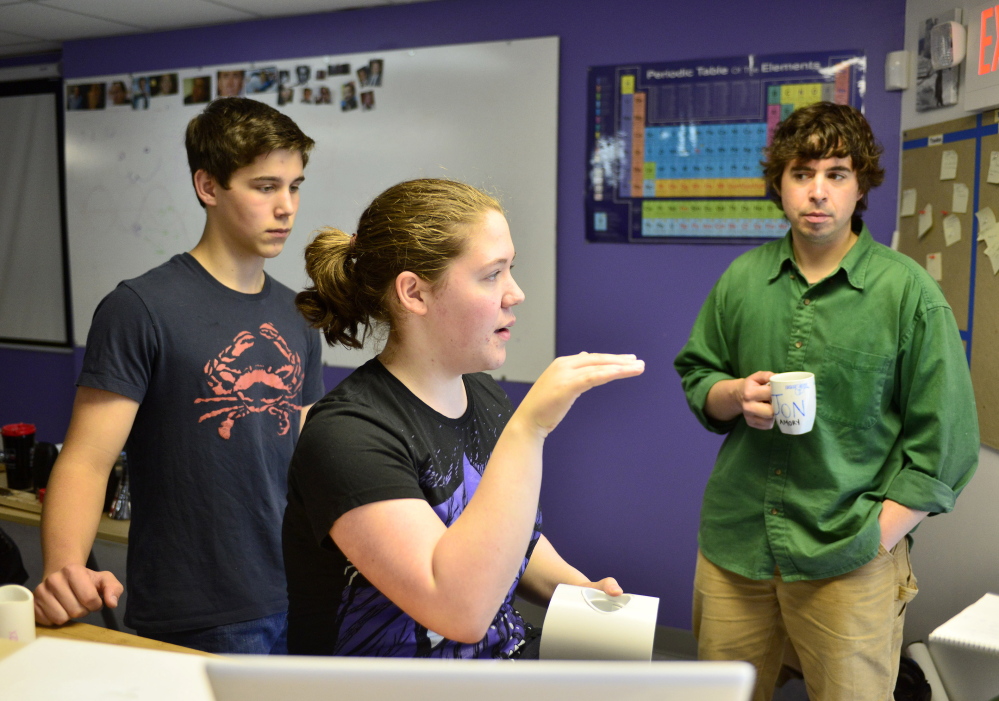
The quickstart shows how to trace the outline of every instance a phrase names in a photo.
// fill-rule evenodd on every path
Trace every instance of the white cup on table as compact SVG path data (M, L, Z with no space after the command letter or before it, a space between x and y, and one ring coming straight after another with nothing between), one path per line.
M21 642L29 642L35 640L35 625L33 593L28 589L19 585L12 584L0 587L0 639Z

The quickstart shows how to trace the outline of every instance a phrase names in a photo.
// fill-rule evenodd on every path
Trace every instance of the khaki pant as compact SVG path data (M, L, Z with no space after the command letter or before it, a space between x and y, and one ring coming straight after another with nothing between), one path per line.
M905 538L889 553L882 546L873 561L851 572L822 580L783 582L777 571L773 580L751 580L715 566L699 552L694 584L693 629L698 641L698 657L703 660L745 660L755 665L758 675L753 701L771 701L788 638L799 656L809 698L813 701L891 701L898 672L905 606L917 593L916 580L912 573L907 542Z

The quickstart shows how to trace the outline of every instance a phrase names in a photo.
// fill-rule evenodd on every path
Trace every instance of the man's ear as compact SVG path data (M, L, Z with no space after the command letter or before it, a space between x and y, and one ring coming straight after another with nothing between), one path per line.
M193 183L197 195L204 205L209 206L213 206L217 204L217 189L220 187L216 180L203 169L199 169L193 175Z
M421 316L428 312L427 297L429 286L422 278L410 271L404 271L396 277L394 288L398 302L403 310Z

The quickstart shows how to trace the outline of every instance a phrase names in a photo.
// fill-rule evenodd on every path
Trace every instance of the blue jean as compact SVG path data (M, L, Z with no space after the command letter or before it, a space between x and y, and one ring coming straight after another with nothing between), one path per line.
M151 633L138 630L138 635L168 643L216 654L287 654L287 614L283 612L258 619L200 629L163 633Z

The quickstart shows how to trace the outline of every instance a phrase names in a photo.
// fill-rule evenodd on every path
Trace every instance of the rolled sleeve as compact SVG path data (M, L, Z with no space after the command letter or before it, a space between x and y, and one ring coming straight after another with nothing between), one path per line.
M977 414L969 369L956 323L949 306L930 307L914 322L912 334L901 359L900 371L903 375L901 384L903 466L889 486L886 497L913 509L935 513L950 512L954 507L956 498L977 469L980 445Z
M948 485L925 473L915 469L903 469L890 484L885 497L917 511L927 511L933 513L943 513L951 511L954 507L958 493Z
M704 427L713 432L721 434L729 433L742 416L727 421L717 421L706 414L705 407L708 393L717 382L725 380L735 379L732 375L715 371L710 371L693 382L689 391L685 389L689 406L697 419Z

